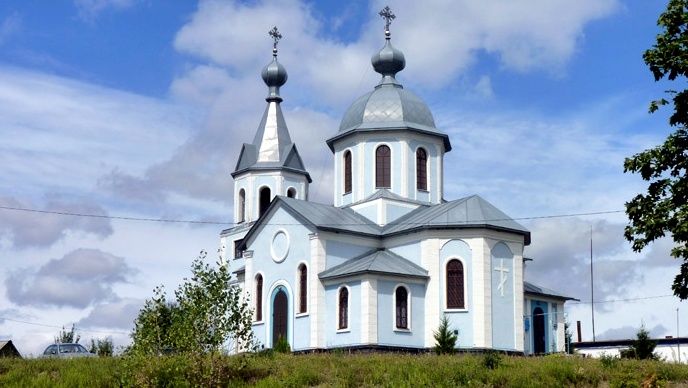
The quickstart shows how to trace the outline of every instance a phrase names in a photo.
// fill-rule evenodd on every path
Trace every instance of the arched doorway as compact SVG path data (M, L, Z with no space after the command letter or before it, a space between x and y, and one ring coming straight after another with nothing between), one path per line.
M274 347L279 339L279 338L283 338L287 339L288 329L288 298L284 288L279 288L276 293L274 298L272 312L272 346Z
M545 340L545 316L543 311L540 307L536 307L533 311L533 333L534 347L533 349L535 354L541 354L545 353L546 349Z

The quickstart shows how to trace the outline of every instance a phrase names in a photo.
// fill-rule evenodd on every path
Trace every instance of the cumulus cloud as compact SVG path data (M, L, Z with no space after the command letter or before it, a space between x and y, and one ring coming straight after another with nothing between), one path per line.
M0 241L7 241L11 247L19 248L38 247L47 247L71 233L87 233L103 238L112 234L113 230L109 219L101 218L67 216L52 214L20 211L7 209L0 209ZM41 207L34 204L21 202L11 197L0 197L0 206L12 208L24 208L53 211L107 216L107 212L100 206L85 202L68 202L58 199L49 200Z
M133 325L133 321L137 316L139 311L143 305L143 300L127 298L108 303L102 303L94 306L88 315L82 319L77 324L78 327L91 328L108 328L131 329Z
M137 272L126 264L125 259L96 249L77 249L58 259L52 259L36 270L28 268L17 270L5 279L7 298L17 305L30 306L66 306L78 308L84 308L96 302L112 299L116 297L112 289L113 285L127 282Z

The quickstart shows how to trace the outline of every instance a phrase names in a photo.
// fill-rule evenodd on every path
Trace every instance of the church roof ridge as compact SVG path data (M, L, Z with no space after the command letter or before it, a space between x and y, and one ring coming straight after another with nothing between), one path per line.
M430 206L433 204L430 202L424 201L407 198L393 192L385 188L381 188L383 189L378 189L366 198L344 206L342 207L346 208L354 206L377 199L382 198L399 201L401 202L417 204L423 206Z
M555 299L568 300L580 301L579 299L572 297L566 296L559 292L555 291L551 289L536 285L533 283L524 280L524 293L528 294L539 295L555 298Z

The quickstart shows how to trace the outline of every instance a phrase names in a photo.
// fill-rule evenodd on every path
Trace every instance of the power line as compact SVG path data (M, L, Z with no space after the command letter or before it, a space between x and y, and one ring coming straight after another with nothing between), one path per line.
M42 323L34 322L19 320L11 318L4 317L0 317L0 321L8 321L25 324L36 326L46 327L51 328L64 329L64 326L51 325ZM127 332L115 331L88 330L75 327L75 331L79 331L92 333L109 334L119 334L126 335L131 334Z
M41 210L37 209L6 206L0 206L1 210L19 211L35 213L79 217L107 219L130 221L169 223L203 224L214 225L240 225L235 223L216 221L209 221L174 219L150 218L104 215L106 214L81 213L62 211ZM479 222L489 222L512 221L525 220L548 219L612 214L625 212L623 210L612 210L608 211L602 211L575 213L570 213L511 218L505 218L481 220L471 220L463 221L464 223ZM338 223L326 224L323 226L341 226L366 225L362 222L354 223ZM394 225L425 225L427 222L401 222ZM282 226L299 225L295 223L271 223L271 225L278 225Z
M573 301L567 303L571 304L600 304L607 303L626 302L630 302L642 300L654 299L670 297L675 296L672 294L668 294L666 295L661 295L642 297L631 298L619 299L599 301L595 301L591 303L590 301Z

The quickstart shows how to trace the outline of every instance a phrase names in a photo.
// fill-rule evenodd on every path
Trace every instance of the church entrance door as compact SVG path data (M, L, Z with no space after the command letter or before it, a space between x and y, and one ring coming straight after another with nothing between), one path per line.
M276 345L279 338L287 338L288 314L288 299L285 291L280 288L275 295L273 305L272 323L273 327L272 340L273 338L273 347Z
M545 316L543 311L540 307L536 307L533 311L533 327L534 349L534 354L541 354L545 353L546 349L545 340Z

